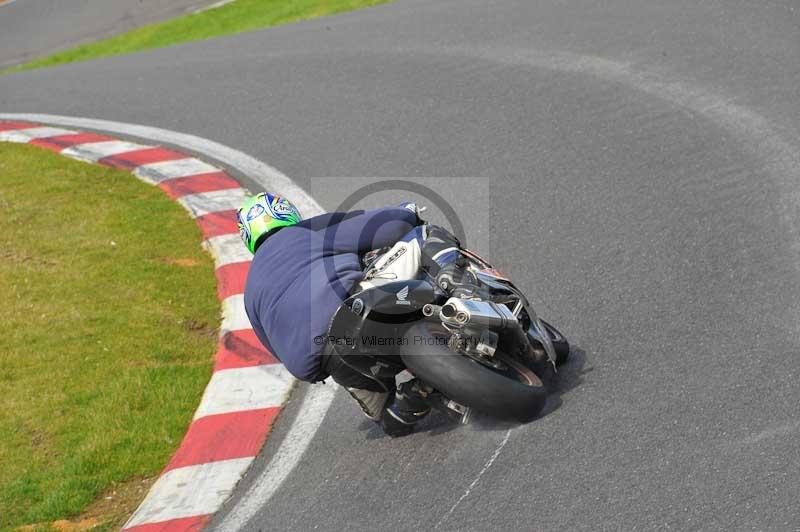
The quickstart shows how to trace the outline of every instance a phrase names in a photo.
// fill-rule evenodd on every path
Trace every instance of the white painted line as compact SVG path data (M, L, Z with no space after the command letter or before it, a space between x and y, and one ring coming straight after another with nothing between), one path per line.
M76 159L92 163L109 156L151 148L153 146L148 146L124 141L113 140L97 142L87 143L72 146L61 151L61 154Z
M234 508L229 511L221 523L214 529L224 531L245 530L248 523L276 492L300 461L318 429L321 425L338 387L328 379L325 384L317 384L310 387L290 428L264 470L249 488L238 500Z
M195 413L194 420L205 416L272 407L279 407L284 404L295 380L282 364L266 364L257 366L222 370L214 372L206 388L199 407Z
M51 127L34 127L34 128L0 131L0 141L14 142L19 143L26 143L36 139L43 138L53 137L62 135L75 134L76 131L69 130Z
M440 519L434 526L433 529L436 529L450 517L463 500L467 498L485 473L489 470L500 454L505 446L508 442L513 429L508 429L505 434L503 439L495 449L493 453L473 480L462 495Z
M203 245L211 254L215 260L215 268L219 268L228 264L239 262L251 261L253 257L244 245L238 233L213 237L204 241Z
M253 456L189 466L168 471L156 481L144 501L124 526L123 529L149 523L153 523L186 517L210 514L217 510L230 495L238 481L252 462Z
M178 198L177 200L183 207L187 209L194 218L215 212L239 209L249 195L243 188L234 188L187 195Z
M211 4L195 9L192 13L196 14L215 9L219 8L231 3L236 0L220 0Z
M0 119L38 122L103 131L146 139L150 142L167 143L197 153L201 153L235 169L257 182L264 190L277 191L296 205L304 217L310 217L325 213L324 209L306 192L293 181L278 170L251 156L217 142L193 135L148 126L96 119L36 113L0 113Z
M222 302L222 321L220 335L222 336L232 331L250 329L252 328L251 324L245 310L243 294L236 294L225 298Z
M173 160L147 164L138 167L132 172L143 181L153 184L157 184L165 180L170 179L220 171L220 169L215 167L196 158L187 158L185 159Z

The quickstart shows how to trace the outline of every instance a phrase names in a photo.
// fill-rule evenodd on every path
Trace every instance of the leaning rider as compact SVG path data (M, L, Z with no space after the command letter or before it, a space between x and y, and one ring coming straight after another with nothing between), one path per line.
M389 436L407 435L429 411L422 385L415 378L397 386L354 369L336 351L318 340L327 337L330 320L345 298L359 291L388 282L415 278L423 268L432 273L451 259L458 246L458 240L440 227L424 224L414 203L368 211L329 213L303 220L295 206L285 198L265 192L248 199L237 213L240 234L245 244L254 255L245 288L244 299L247 315L259 340L280 360L291 374L303 381L318 382L330 376L350 393L368 418L380 424ZM371 252L388 248L392 249L374 260L366 273L362 268L362 258ZM403 259L386 264L399 248L404 248Z

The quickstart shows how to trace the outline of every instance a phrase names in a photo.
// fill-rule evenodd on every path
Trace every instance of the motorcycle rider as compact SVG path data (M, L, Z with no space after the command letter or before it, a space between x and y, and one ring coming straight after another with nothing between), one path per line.
M434 275L452 270L459 246L458 240L442 228L424 223L415 204L410 203L373 210L329 213L303 220L295 206L285 198L265 192L248 199L237 212L238 225L243 242L254 256L245 287L244 300L246 312L257 337L284 365L291 374L302 381L319 382L330 376L356 400L367 417L379 424L389 436L400 436L412 432L414 425L430 411L424 387L415 379L398 385L359 371L325 341L332 317L343 301L353 293L388 282L415 278L424 269ZM375 257L365 272L361 265L365 255ZM381 255L375 252L391 248Z

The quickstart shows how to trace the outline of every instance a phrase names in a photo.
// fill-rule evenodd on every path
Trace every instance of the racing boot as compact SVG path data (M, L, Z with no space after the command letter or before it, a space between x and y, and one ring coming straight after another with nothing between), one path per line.
M380 422L387 402L390 396L390 392L379 392L356 388L345 388L351 396L356 400L367 418L375 422Z
M393 399L383 411L380 422L385 433L391 437L405 436L413 432L413 426L430 413L431 408L426 399L428 394L416 378L399 385Z

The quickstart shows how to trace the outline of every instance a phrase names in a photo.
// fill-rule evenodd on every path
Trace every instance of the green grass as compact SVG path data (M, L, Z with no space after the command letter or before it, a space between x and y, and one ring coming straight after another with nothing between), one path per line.
M219 315L211 257L200 248L201 233L182 208L158 190L123 172L77 162L33 146L0 144L0 435L0 529L75 517L99 496L121 487L126 480L153 476L165 465L185 431L210 375ZM116 509L126 514L134 507Z
M110 38L79 46L41 58L8 70L24 70L133 52L263 28L342 12L386 2L388 0L236 0L231 3L208 11L186 15L164 22L144 26Z

